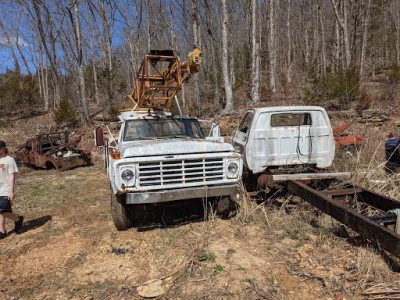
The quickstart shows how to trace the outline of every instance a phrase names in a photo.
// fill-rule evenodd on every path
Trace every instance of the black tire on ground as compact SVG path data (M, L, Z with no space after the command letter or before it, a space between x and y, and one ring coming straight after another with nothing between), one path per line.
M224 196L217 200L216 209L216 211L217 215L224 219L228 218L231 210L231 200L229 196Z
M132 227L132 223L130 219L129 212L126 204L125 203L125 196L119 196L115 195L111 190L111 208L112 218L117 230L125 230L131 227Z

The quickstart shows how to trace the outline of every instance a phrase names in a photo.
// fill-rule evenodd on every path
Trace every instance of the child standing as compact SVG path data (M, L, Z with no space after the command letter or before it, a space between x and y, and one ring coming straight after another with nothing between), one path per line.
M5 218L9 218L15 222L15 228L14 230L16 233L21 229L23 221L23 217L19 215L19 217L12 212L11 205L14 199L14 189L15 175L18 171L15 161L12 157L8 155L8 150L5 142L0 140L0 239L7 237L7 233L4 226L5 224Z

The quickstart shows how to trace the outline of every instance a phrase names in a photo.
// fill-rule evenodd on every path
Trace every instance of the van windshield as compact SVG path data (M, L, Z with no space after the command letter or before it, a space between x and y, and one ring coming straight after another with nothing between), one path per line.
M203 134L197 120L190 120L184 119L180 120L176 119L140 119L136 120L132 120L126 121L124 132L123 141L130 141L142 139L175 138L204 138Z

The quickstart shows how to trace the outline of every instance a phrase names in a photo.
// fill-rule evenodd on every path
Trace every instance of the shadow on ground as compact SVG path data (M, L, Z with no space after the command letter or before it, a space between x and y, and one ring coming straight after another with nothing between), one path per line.
M42 226L49 221L52 220L52 217L48 215L42 217L25 222L24 223L21 229L18 233L20 234L28 231L31 230L38 228ZM13 229L12 232L14 231Z
M138 232L153 230L157 228L165 228L178 226L190 223L194 223L206 221L214 215L215 217L215 209L214 204L210 201L203 201L200 199L194 199L192 200L178 201L161 204L145 205L135 205L135 207L131 214L134 223L134 227L138 228ZM235 213L235 207L231 213L231 215Z

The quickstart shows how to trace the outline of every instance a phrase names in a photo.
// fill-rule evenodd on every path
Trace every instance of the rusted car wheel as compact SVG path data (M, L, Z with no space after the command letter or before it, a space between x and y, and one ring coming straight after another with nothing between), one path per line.
M129 212L127 207L125 203L125 197L115 195L111 190L111 206L112 218L115 225L118 230L125 230L131 227L132 223L129 216Z

